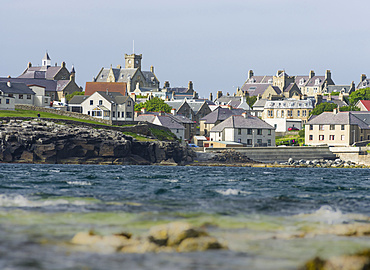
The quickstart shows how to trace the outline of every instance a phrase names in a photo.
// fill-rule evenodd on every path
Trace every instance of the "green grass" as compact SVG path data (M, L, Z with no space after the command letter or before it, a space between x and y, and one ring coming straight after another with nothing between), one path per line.
M159 140L167 140L172 141L177 140L174 138L176 138L174 134L173 133L158 129L154 128L150 128L151 133Z
M304 138L299 136L300 135L285 135L287 136L282 136L276 137L275 142L277 146L280 145L292 145L294 144L296 146L305 144L304 143ZM294 139L294 143L293 141Z
M139 141L156 141L156 140L144 137L132 132L123 132L123 134L130 136L138 140Z
M41 116L41 120L43 118L60 119L65 120L70 120L87 123L103 125L108 125L106 124L94 121L76 118L50 113L38 111L28 110L23 110L17 109L14 111L4 110L0 110L0 117L30 117L37 118L37 116L38 112Z

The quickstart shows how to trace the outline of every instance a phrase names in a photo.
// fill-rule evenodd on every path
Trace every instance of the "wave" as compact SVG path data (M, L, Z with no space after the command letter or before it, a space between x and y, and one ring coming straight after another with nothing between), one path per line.
M67 181L67 184L72 185L88 186L90 186L93 184L87 181Z
M237 189L232 189L230 188L226 190L214 190L218 193L222 195L228 196L231 195L249 194L251 193L249 192L244 191Z
M10 195L0 194L0 207L43 207L47 206L68 205L87 205L88 203L84 201L77 200L75 201L71 201L64 199L49 200L39 201L32 201L21 195Z
M309 214L302 214L298 215L298 216L303 218L312 222L318 222L328 224L338 224L345 223L349 221L349 218L345 215L339 209L335 209L332 207L328 205L323 205L317 210Z

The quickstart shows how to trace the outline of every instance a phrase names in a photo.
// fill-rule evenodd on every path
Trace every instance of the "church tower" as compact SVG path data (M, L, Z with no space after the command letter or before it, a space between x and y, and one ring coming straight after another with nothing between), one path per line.
M42 59L42 66L45 67L50 67L51 65L51 60L47 52L46 52L44 57Z
M141 70L141 66L142 54L138 55L134 54L128 55L129 54L125 54L125 68L139 68L137 69Z

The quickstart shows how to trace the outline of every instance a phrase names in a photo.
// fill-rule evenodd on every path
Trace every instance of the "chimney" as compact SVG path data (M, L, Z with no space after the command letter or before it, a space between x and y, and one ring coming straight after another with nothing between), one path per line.
M229 92L227 92L227 96L229 96Z
M159 116L165 116L165 112L161 111L159 112Z
M277 76L278 76L284 72L283 70L278 70L277 72Z
M136 101L136 97L135 93L130 93L130 97L132 98L135 103Z
M8 74L7 78L11 78L10 74L9 76Z
M106 93L108 96L109 93L108 88L106 88Z
M212 93L210 93L209 98L210 101L213 101L213 97Z
M217 99L221 98L223 95L222 91L217 91Z
M117 69L121 69L121 65L117 65Z
M176 113L176 109L174 108L171 109L171 114L174 115L178 114Z
M315 76L315 72L312 70L310 70L309 75L309 77L310 79Z
M64 61L61 63L61 65L64 69L66 65L66 63Z
M242 115L244 118L247 118L247 112L243 112Z
M169 88L170 86L170 85L169 81L165 81L164 84L164 88Z
M367 74L362 74L361 77L361 82L365 80L367 78L366 75Z
M8 81L7 84L7 85L10 89L12 86L10 81Z
M193 90L193 85L192 81L189 81L188 85L188 89L191 90Z
M331 93L329 93L327 99L329 101L331 101L332 100Z
M335 114L335 116L338 112L338 108L334 108L333 110L333 114Z
M315 98L316 102L315 106L316 106L322 103L322 95L320 94L316 94Z
M253 70L249 70L248 76L248 80L249 79L254 76Z
M339 95L339 99L340 101L344 101L344 94L341 92Z
M146 108L142 108L141 111L142 114L145 114L146 112Z
M154 68L153 64L150 68L150 70L153 74L154 72Z
M227 108L230 110L232 110L232 106L231 105L227 105Z
M260 100L261 99L261 95L259 93L257 96L257 100Z
M330 70L326 70L325 77L325 79L331 79L331 74Z
M75 73L71 73L70 77L70 81L74 81L75 77Z
M32 63L30 61L28 64L28 68L31 68L32 67Z

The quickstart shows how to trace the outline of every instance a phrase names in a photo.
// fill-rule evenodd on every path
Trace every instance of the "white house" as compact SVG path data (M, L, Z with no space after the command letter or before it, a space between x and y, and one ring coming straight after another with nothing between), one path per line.
M210 141L222 141L231 142L242 143L246 146L275 146L275 131L274 127L273 127L257 117L249 115L246 112L241 115L235 115L231 116L219 124L213 127L210 132Z
M34 105L34 98L35 94L26 84L22 83L16 83L8 81L9 82L0 82L0 95L5 98L6 97L11 98L13 99L5 99L5 105L9 105L13 102L15 103L13 104L21 104ZM7 107L5 108L12 109L12 108L8 106L4 106ZM9 103L7 104L6 103L9 101Z
M35 94L34 100L34 104L33 105L41 107L50 107L51 97L46 94L46 88L47 87L34 84L32 85L28 85L28 86Z
M121 93L115 92L104 92L98 91L87 97L81 101L81 112L94 117L103 119L107 120L120 121L134 121L134 102L131 97L122 95Z

